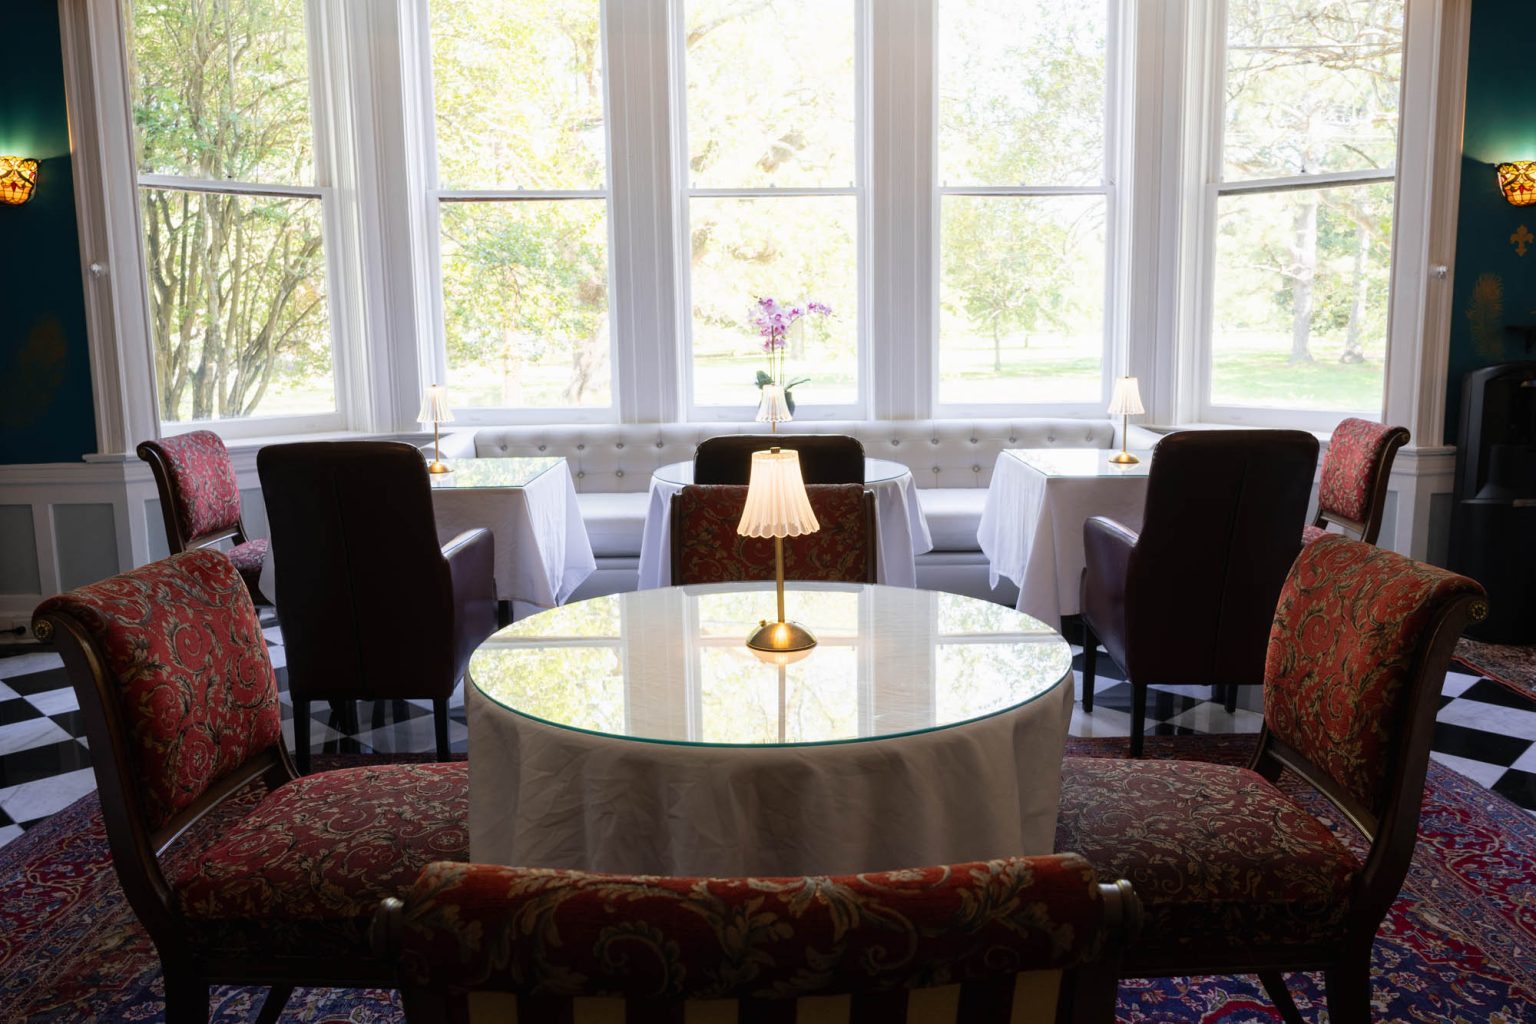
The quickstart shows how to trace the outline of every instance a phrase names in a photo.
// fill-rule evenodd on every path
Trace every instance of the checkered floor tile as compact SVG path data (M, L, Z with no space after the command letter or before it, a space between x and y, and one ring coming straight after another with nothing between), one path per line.
M42 651L5 655L0 649L0 846L94 788L84 727L73 689L57 655ZM1536 705L1489 680L1452 671L1444 684L1433 747L1433 758L1536 814ZM1234 714L1210 699L1209 687L1152 687L1145 726L1150 735L1257 732L1262 720L1259 688L1243 688ZM360 701L357 733L343 734L323 703L315 706L311 731L312 751L428 752L434 749L430 702L412 701L397 720L388 705L384 724L375 727L373 704ZM1071 734L1084 737L1128 737L1132 692L1107 656L1099 656L1094 712L1085 714L1079 701L1072 714ZM292 742L292 709L287 699L285 657L276 627L266 630L282 693L285 736ZM450 741L454 751L465 751L468 733L460 691L450 701ZM1078 652L1077 696L1081 696L1081 656Z

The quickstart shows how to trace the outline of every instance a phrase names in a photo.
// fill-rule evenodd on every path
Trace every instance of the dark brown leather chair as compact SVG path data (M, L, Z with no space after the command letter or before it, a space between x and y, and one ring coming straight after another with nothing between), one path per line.
M310 702L321 699L341 708L344 719L355 728L355 700L430 699L433 703L438 758L448 758L447 703L474 650L497 626L492 534L486 529L469 530L439 546L426 467L417 448L396 442L318 442L267 446L257 455L270 527L280 623L284 639L299 766L308 770Z
M864 449L858 438L837 434L738 434L709 437L699 444L694 459L694 484L749 484L751 453L776 447L798 451L802 477L806 484L831 484L864 483Z
M1081 582L1084 632L1083 704L1092 710L1096 645L1100 640L1133 687L1131 755L1141 756L1148 683L1210 685L1226 693L1229 709L1235 705L1235 686L1263 682L1267 641L1281 587L1299 550L1319 446L1311 433L1286 430L1181 431L1162 438L1152 456L1142 529L1138 534L1107 518L1093 516L1084 523L1086 565Z

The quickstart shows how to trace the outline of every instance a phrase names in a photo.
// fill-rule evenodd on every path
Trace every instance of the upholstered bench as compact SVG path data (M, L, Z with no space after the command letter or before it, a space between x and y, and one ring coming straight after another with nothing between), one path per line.
M1118 444L1117 428L1107 419L959 419L887 421L800 421L785 425L783 432L829 432L850 434L862 440L867 456L901 462L911 468L935 548L916 560L920 586L1013 603L1016 593L1006 579L995 592L988 588L986 562L975 536L995 460L1004 448L1107 447ZM634 588L651 475L659 466L691 459L699 440L720 433L762 432L760 423L612 424L490 427L456 433L443 439L444 458L562 455L567 459L599 569L577 593L578 598Z

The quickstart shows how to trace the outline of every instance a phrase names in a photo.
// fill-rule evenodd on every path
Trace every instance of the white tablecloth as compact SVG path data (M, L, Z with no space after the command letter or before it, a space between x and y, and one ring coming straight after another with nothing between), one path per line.
M1020 587L1016 609L1059 629L1062 617L1080 612L1080 577L1085 565L1082 524L1091 516L1107 516L1136 531L1141 528L1147 481L1145 474L1118 476L1049 476L1006 451L998 455L978 531L978 540L990 563L990 584L995 587L1000 576L1013 580Z
M434 487L432 494L439 540L445 542L464 530L485 526L493 532L495 549L494 570L498 600L512 601L515 618L563 603L596 568L568 466L563 460L522 487Z
M877 581L886 585L916 587L915 556L932 550L932 540L919 503L914 477L906 466L886 460L866 459L866 487L875 493L878 538ZM676 463L661 468L652 477L638 569L638 586L643 590L671 585L670 507L672 497L692 480L692 463Z

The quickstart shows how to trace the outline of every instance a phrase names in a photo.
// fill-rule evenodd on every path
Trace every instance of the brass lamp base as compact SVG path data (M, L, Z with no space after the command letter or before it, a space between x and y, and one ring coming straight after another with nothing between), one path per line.
M1110 463L1127 465L1140 463L1140 459L1136 456L1123 449L1122 451L1111 456L1108 460Z
M746 642L747 646L754 650L768 652L791 652L807 650L815 646L818 642L812 633L797 623L793 622L761 620L759 627L749 637Z
M427 465L427 469L430 474L447 474L453 472L452 468L447 463L435 459Z

